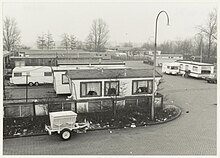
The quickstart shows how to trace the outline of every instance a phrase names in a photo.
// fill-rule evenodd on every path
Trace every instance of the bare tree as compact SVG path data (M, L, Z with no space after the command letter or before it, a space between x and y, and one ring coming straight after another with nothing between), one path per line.
M66 33L64 33L62 38L61 45L61 46L67 50L70 48L70 38L68 34Z
M3 22L3 49L9 51L15 50L20 43L20 32L17 27L17 24L14 18L6 17L5 18Z
M214 48L212 49L215 49L215 45L213 44L217 38L217 9L214 9L214 11L210 13L208 18L207 23L205 26L198 26L198 28L201 32L207 39L208 43L208 47L207 54L208 60L209 62L211 51L213 45Z
M46 47L49 51L49 49L53 49L55 47L55 43L53 39L52 35L48 30L48 33L46 35Z
M38 49L42 49L42 50L46 48L46 42L45 35L43 34L40 36L38 36L37 43L37 45Z
M88 47L91 51L95 51L98 52L103 51L107 42L109 38L109 30L107 24L101 19L95 19L92 24L92 26L89 34L87 38L87 49Z
M74 35L70 35L70 49L72 50L76 49L76 39Z
M162 51L164 54L171 54L175 53L174 48L174 42L168 41L166 41L164 42L158 46L158 49Z
M175 48L175 52L177 52L186 56L191 56L193 53L194 48L193 43L191 39L186 39L183 41L176 41L175 44L176 44Z
M63 36L63 38L61 42L61 46L67 50L69 49L72 50L76 49L77 45L77 43L76 39L74 35L69 35L66 33L64 33Z

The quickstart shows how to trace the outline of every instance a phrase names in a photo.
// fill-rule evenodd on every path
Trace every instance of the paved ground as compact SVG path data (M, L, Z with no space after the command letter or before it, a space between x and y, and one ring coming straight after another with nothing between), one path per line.
M217 150L216 147L217 109L217 88L216 84L209 84L202 80L191 79L186 79L179 76L172 76L164 75L164 82L161 86L161 92L166 95L168 102L178 105L183 111L182 115L177 119L171 122L165 124L134 128L134 129L129 128L114 130L111 134L108 130L96 131L92 131L85 134L79 134L75 136L69 141L65 142L60 140L59 137L53 136L44 136L30 137L11 139L7 139L3 141L3 154L8 155L22 155L26 154L49 155L67 154L74 155L102 155L106 154L111 155L188 155L216 155Z

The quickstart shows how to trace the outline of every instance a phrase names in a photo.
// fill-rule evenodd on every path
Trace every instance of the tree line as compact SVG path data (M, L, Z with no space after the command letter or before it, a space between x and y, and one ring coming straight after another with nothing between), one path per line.
M182 54L188 56L198 56L202 55L207 58L207 61L209 61L211 56L212 57L216 57L217 55L217 11L215 8L208 16L206 24L203 26L199 25L194 28L198 31L193 37L186 39L182 40L170 41L166 41L161 44L158 45L158 50L162 50L160 51L164 53L178 54ZM149 50L154 50L154 43L150 42L149 42L142 44L142 48L145 48Z
M216 56L217 52L217 10L215 9L208 15L207 22L204 26L199 25L194 28L199 31L191 38L182 40L170 41L166 41L163 43L158 45L158 50L160 50L164 53L171 53L187 55L200 55L202 51L207 57L209 60L210 56ZM61 38L61 42L59 46L55 46L55 42L53 39L53 35L49 31L38 36L36 40L36 44L38 49L45 49L47 50L57 48L66 49L64 50L84 49L88 51L101 52L106 50L106 45L109 40L109 36L110 32L107 24L104 20L100 19L95 19L92 23L89 34L84 42L78 41L74 34L70 34L64 33ZM3 21L3 46L4 50L12 51L19 49L29 49L29 47L22 45L20 41L21 37L20 35L20 31L17 26L17 24L14 18L6 17ZM143 44L142 48L145 48L149 50L154 50L154 44L151 42L147 42ZM125 43L124 46L132 47L132 43ZM134 50L138 50L140 48L134 48Z
M83 46L83 42L77 40L74 34L70 34L64 33L62 36L61 42L59 46L57 46L59 48L68 50L81 49L83 48L90 51L100 52L105 50L106 43L108 42L109 36L109 31L108 26L103 19L96 19L94 20L93 20L89 35L88 36L86 40L84 45ZM6 17L5 18L3 22L3 49L9 51L14 51L20 49L30 49L30 48L21 44L21 40L20 31L17 26L17 24L14 18ZM56 47L55 41L54 41L52 33L48 31L47 33L43 33L37 37L36 44L38 49L44 50L48 50L53 49Z

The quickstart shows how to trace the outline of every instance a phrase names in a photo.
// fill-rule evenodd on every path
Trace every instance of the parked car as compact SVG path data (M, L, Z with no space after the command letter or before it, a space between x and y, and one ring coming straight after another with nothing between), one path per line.
M217 74L215 74L213 75L205 78L205 80L209 83L217 83Z

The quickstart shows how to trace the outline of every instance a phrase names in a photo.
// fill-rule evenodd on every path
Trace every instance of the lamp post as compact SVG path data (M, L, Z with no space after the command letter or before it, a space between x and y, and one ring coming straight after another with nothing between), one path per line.
M151 115L151 119L154 120L154 107L155 93L155 89L156 81L155 77L156 71L156 59L157 43L157 24L159 16L161 13L165 13L167 18L167 25L169 25L169 17L166 11L160 11L157 16L156 18L155 31L155 37L154 52L154 56L153 71L153 85L152 100Z

